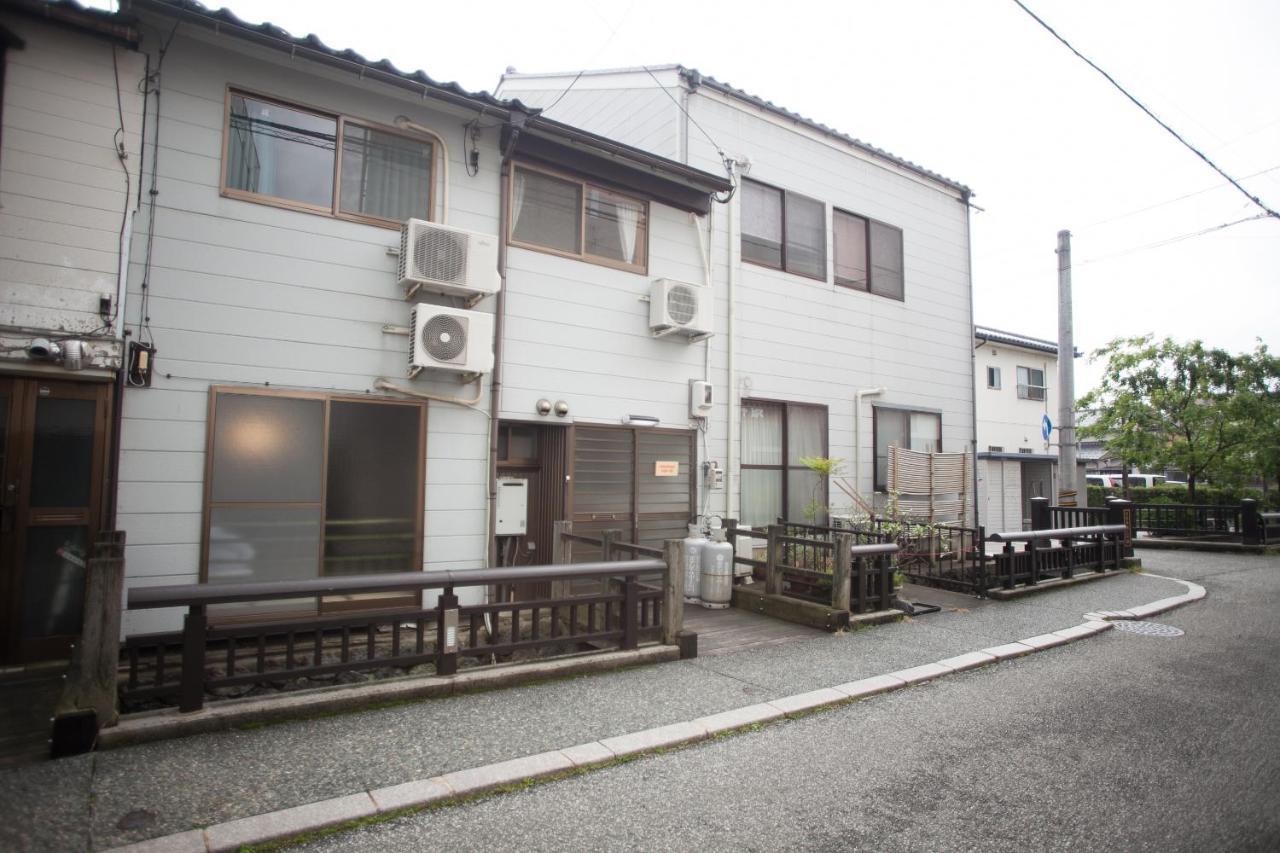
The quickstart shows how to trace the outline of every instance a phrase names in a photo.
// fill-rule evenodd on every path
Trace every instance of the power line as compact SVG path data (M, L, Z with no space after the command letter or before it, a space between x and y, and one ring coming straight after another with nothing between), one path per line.
M719 203L728 203L733 197L737 189L732 160L711 136L692 116L685 107L662 83L649 67L642 65L643 70L651 77L658 86L676 106L679 111L695 126L716 150L733 185L728 195L722 198L716 196L712 197Z
M1087 230L1117 221L1197 196L1221 188L1221 185L1216 185L1191 192L1134 210L1088 224L1072 231L1078 232ZM1242 180L1260 176L1279 170L1279 165L1243 176Z
M1073 266L1081 266L1129 255L1138 252L1161 247L1223 230L1246 222L1255 221L1267 218L1268 214L1260 213L1254 215L1193 232L1173 237L1110 254L1084 260L1078 262Z
M1183 145L1199 157L1253 203L1263 210L1270 217L1280 219L1280 213L1270 208L1257 197L1253 195L1202 152L1186 140L1116 81L1113 77L1079 51L1042 19L1033 12L1020 0L1012 0L1017 5L1073 53L1105 78L1120 92Z

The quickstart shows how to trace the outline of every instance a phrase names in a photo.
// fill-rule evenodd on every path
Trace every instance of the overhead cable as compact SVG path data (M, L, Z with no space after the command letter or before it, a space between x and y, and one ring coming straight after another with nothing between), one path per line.
M1212 168L1254 204L1263 210L1270 217L1280 219L1280 213L1269 207L1246 189L1234 178L1222 169L1200 150L1191 144L1116 81L1113 77L1083 54L1048 24L1019 0L1012 1L1078 57L1099 73L1119 91L1165 130Z

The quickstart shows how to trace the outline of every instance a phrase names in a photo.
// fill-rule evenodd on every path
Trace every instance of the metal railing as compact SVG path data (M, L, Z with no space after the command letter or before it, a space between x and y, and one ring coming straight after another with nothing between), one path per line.
M652 558L532 567L418 572L234 584L196 584L131 589L126 609L186 608L183 627L180 633L131 637L123 644L129 672L121 692L125 700L176 698L181 711L200 710L208 693L223 688L387 667L405 668L432 663L438 676L455 674L462 657L484 666L502 656L524 653L558 654L606 648L635 649L642 639L676 645L683 614L683 570L680 540L670 540L663 549L665 559ZM211 619L220 604L276 602L336 595L397 593L418 595L438 590L436 607L357 612L255 622ZM457 590L535 582L568 582L583 580L615 581L585 595L556 594L535 600L460 604Z

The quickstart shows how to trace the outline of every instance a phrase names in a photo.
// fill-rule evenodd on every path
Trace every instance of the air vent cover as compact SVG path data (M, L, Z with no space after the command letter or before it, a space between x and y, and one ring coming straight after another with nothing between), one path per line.
M685 340L701 340L711 335L711 291L709 287L667 279L658 279L653 282L650 293L650 331L655 336L678 335Z
M667 313L676 324L683 326L688 324L697 317L698 305L698 300L694 291L688 285L675 284L667 292Z
M444 314L435 314L428 319L422 331L422 342L427 354L437 361L446 362L455 361L466 353L466 319Z
M412 258L416 275L435 281L462 284L466 282L467 256L467 236L436 229L417 229L412 248Z

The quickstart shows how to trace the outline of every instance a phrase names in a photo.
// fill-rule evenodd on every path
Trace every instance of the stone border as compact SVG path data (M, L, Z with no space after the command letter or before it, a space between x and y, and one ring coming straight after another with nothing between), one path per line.
M504 688L542 680L586 674L676 660L681 654L678 646L650 645L631 651L613 651L510 664L463 671L453 676L423 676L396 678L350 686L333 686L267 696L225 700L209 704L199 711L183 713L174 708L123 716L118 725L99 732L98 749L110 749L164 739L223 730L247 723L277 722L394 703L444 697L457 693Z
M559 777L617 761L738 732L744 729L837 706L1091 637L1111 629L1110 619L1142 619L1206 597L1205 588L1189 581L1155 575L1144 575L1185 585L1188 592L1125 610L1086 613L1083 622L1067 628L848 683L787 696L694 719L506 761L312 803L144 841L115 849L115 853L223 853L248 845L280 841L366 819L455 802L509 786Z

